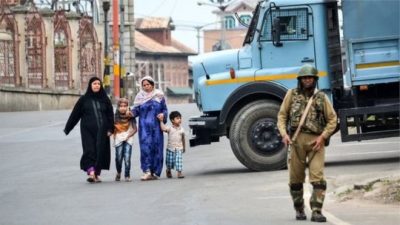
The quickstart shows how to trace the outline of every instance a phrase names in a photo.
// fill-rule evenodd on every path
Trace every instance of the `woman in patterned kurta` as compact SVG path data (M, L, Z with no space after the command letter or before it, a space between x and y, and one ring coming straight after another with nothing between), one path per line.
M150 180L155 179L161 175L163 164L163 134L157 116L162 113L166 119L167 117L167 108L163 92L154 88L154 80L149 76L145 76L141 81L142 89L136 96L134 102L134 106L132 113L134 117L139 117L138 132L139 130L139 139L141 155L140 159L141 163L141 168L144 174L141 178L141 180Z

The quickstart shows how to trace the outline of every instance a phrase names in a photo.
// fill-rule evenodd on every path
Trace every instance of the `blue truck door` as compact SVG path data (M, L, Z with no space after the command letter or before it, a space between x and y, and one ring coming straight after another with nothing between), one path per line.
M278 10L273 8L266 11L263 19L261 33L259 39L261 67L261 70L256 72L256 79L267 80L281 80L286 81L284 85L290 88L294 86L296 81L293 79L299 68L305 63L316 65L314 36L313 25L311 24L312 20L312 15L310 7L303 6L298 8L288 8L280 7ZM280 46L275 42L273 41L272 32L273 22L275 18L279 18L280 37L282 45Z

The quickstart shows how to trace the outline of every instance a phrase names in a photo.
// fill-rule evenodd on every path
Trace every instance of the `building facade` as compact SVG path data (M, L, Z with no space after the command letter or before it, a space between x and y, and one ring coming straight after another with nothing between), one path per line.
M168 103L189 103L192 99L193 92L189 84L189 73L188 56L196 54L195 51L185 46L171 37L171 30L175 29L171 18L162 18L151 17L147 18L138 18L136 21L135 43L136 51L136 76L138 81L143 77L147 75L154 77L156 88L160 89L166 93ZM136 85L140 88L140 83Z
M242 45L247 31L247 27L243 26L239 21L235 15L236 12L238 16L245 24L249 24L251 20L253 11L259 0L240 0L238 1L234 1L230 3L225 7L218 7L221 9L213 12L213 13L217 15L217 21L222 21L221 26L215 29L210 29L204 30L204 52L218 51L219 50L240 48Z
M21 3L23 1L0 1L0 111L49 110L71 108L75 103L78 97L85 92L90 78L94 76L102 77L102 45L98 38L104 35L97 33L103 29L94 25L91 17L81 14L64 10L55 11L50 9L38 9L32 0Z

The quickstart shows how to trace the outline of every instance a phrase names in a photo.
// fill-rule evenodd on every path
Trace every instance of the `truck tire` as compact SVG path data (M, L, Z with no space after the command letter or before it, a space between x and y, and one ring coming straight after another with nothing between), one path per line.
M250 103L237 112L231 124L229 136L231 147L236 158L245 166L250 170L259 171L265 171L282 169L286 167L287 157L287 149L281 141L281 137L277 128L277 116L279 109L279 103L271 100L259 100Z

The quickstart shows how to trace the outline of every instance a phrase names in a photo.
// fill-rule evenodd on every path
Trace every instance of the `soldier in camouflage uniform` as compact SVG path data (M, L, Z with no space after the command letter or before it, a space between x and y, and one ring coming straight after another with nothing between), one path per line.
M288 164L290 180L289 183L290 191L294 204L297 220L306 220L306 215L304 211L303 184L305 181L305 169L309 166L309 180L313 187L313 192L310 201L310 205L312 212L311 221L320 222L326 222L326 217L321 214L326 188L326 182L324 178L325 144L326 140L332 135L336 127L337 121L337 116L327 96L316 88L318 80L318 70L309 65L304 65L300 70L298 74L298 87L288 91L284 99L278 114L278 126L284 145L290 145L290 150ZM289 128L289 133L293 136L298 126L309 99L314 95L314 99L305 121L296 139L293 142L286 129Z

